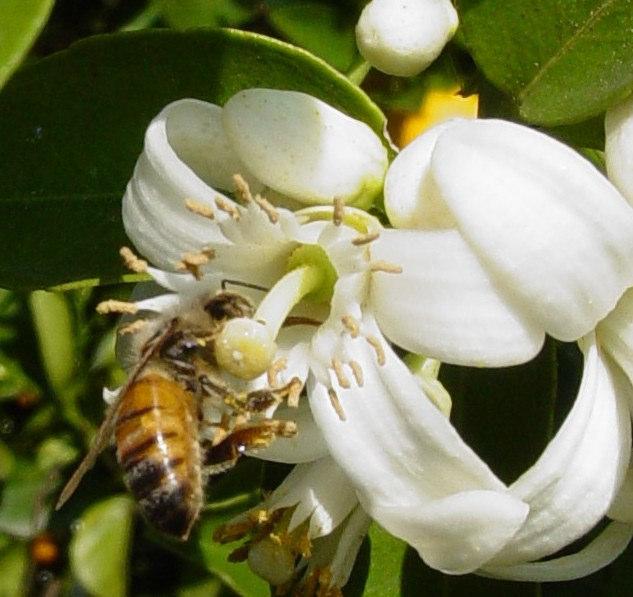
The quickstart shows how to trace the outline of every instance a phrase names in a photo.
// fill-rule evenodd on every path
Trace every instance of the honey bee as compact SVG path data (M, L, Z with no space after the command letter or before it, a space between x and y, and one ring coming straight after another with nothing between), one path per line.
M187 539L203 505L204 489L209 478L231 468L241 455L266 446L277 436L291 437L297 431L293 422L265 419L262 414L296 390L296 382L277 389L269 388L253 391L235 391L220 378L214 357L213 340L228 320L239 317L253 317L253 304L245 296L223 290L190 310L161 324L157 332L141 347L139 360L115 401L109 408L90 450L62 491L56 507L60 508L74 492L84 474L93 466L98 455L114 436L118 463L122 469L125 482L147 520L160 531L181 540ZM210 410L217 416L210 418L204 412Z

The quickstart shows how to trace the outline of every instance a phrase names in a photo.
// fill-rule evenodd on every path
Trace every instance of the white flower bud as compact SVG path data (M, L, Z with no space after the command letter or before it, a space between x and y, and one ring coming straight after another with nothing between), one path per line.
M359 51L372 66L386 73L401 76L412 76L422 71L434 61L457 29L458 23L457 13L449 0L373 0L364 8L356 28L356 35Z

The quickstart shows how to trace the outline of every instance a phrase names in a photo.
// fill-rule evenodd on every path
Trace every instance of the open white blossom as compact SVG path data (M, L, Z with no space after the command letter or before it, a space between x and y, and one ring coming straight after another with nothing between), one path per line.
M362 56L373 66L386 73L401 76L413 76L428 67L439 55L458 27L458 16L450 0L372 0L363 10L356 28L357 45Z
M376 138L367 135L368 150L360 146L359 168L336 170L324 196L310 190L324 185L304 163L337 164L337 143L306 145L291 173L270 156L254 154L254 163L268 164L261 170L242 160L251 182L273 186L277 167L281 178L293 182L275 190L294 200L334 203L290 212L240 188L241 204L209 186L215 172L208 139L199 134L207 112L200 102L184 100L167 108L149 127L144 148L124 200L124 221L130 238L147 258L172 272L149 268L150 275L169 293L141 301L137 306L166 318L219 288L223 279L258 285L268 290L243 289L257 305L253 318L229 320L216 342L217 360L223 372L251 388L289 384L296 378L306 388L311 417L302 398L295 418L289 404L282 415L299 421L299 437L279 440L258 455L280 461L304 463L264 509L269 512L294 507L287 524L309 524L308 538L356 542L366 514L412 545L430 566L454 575L478 570L499 577L555 580L584 575L613 559L632 537L631 525L614 523L599 541L571 560L536 563L585 534L606 514L623 481L630 455L629 382L604 356L591 331L633 281L633 214L618 193L586 162L553 140L513 124L494 121L454 122L433 130L398 156L387 177L384 205L396 230L387 230L364 210L342 206L341 198L358 198L358 185L347 185L346 172L379 188ZM443 413L428 398L427 389L393 352L390 341L411 351L458 363L496 365L521 362L538 353L546 333L565 340L581 340L586 365L578 397L565 422L537 462L511 486L504 485L460 437ZM293 98L304 106L305 95L252 89L229 101L270 119L245 114L234 122L257 123L258 135L249 144L271 140L270 151L285 143L279 134L301 135L282 120L294 117ZM287 565L271 572L267 548L248 556L251 565L279 583L299 572ZM344 480L337 484L351 489L315 501L313 490L321 485L320 466ZM308 123L312 139L327 137L346 116L333 114L328 124ZM334 569L343 556L330 546L321 553L338 579L346 579L345 567ZM323 510L332 521L322 535L313 532ZM177 144L170 135L172 116L179 123ZM276 113L275 98L284 96Z

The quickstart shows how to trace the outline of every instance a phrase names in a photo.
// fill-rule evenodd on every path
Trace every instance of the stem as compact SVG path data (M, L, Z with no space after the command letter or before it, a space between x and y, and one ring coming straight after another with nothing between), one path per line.
M355 85L360 86L371 69L371 65L366 61L363 60L359 63L353 66L347 74L347 78Z

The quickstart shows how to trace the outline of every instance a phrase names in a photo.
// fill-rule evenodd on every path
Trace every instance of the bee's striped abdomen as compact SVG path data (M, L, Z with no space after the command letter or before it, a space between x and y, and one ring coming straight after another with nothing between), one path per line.
M115 434L117 449L117 458L124 471L126 483L138 502L146 518L161 531L186 540L202 506L202 487L198 438L198 425L194 396L175 382L157 372L151 372L141 377L132 384L122 399L117 416Z

